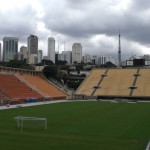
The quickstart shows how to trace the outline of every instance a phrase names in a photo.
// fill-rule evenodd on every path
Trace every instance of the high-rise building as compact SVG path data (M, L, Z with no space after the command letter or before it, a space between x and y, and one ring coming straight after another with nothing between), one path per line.
M88 54L84 54L86 55L82 57L82 61L85 63L91 63L91 59L92 60L90 55Z
M44 61L45 60L48 60L48 56L43 56Z
M27 60L28 64L32 64L33 65L38 63L38 58L36 54L30 54L28 57L28 62Z
M3 40L3 61L15 60L14 59L14 58L17 54L18 50L18 38L14 37L4 37Z
M41 63L43 55L43 54L42 50L39 50L38 53L38 63Z
M20 52L23 56L23 60L26 59L27 59L27 47L23 46L21 46L20 51Z
M82 59L82 47L81 43L74 43L72 46L72 63L77 62L77 63L81 63Z
M65 61L67 61L68 64L71 64L72 62L72 52L70 51L62 51L62 54L58 54L58 60Z
M1 51L1 42L0 45L0 61L2 61L1 54L2 54Z
M67 63L71 64L72 62L72 52L70 51L62 51L62 53L64 56L64 60L68 62Z
M110 56L101 56L97 58L96 63L98 65L103 65L107 63L108 62L112 62L110 63L116 64L114 57Z
M54 64L55 62L55 39L53 37L49 37L51 38L48 38L48 60L51 60Z
M23 59L23 55L20 51L19 53L18 51L16 59L18 60L22 60L21 61L25 59Z
M38 37L34 35L30 35L28 38L27 49L28 47L28 55L32 54L36 54L37 56L38 52Z

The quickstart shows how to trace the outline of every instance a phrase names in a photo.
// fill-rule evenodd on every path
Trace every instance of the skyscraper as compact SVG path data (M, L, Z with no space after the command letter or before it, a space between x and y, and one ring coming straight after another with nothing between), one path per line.
M27 47L23 46L21 46L20 51L21 54L23 54L23 60L26 59L27 59Z
M62 55L64 55L64 61L67 61L68 64L71 64L72 62L72 52L70 51L62 51Z
M30 35L28 38L27 49L28 47L28 55L32 54L36 54L37 56L38 52L38 37L34 35Z
M18 38L12 37L4 37L3 40L3 61L15 60L14 59L15 55L17 55L18 49Z
M77 62L77 63L81 63L82 59L82 47L81 43L74 43L72 46L72 63Z
M55 39L53 37L49 37L51 38L48 38L48 60L51 60L54 64L55 62Z

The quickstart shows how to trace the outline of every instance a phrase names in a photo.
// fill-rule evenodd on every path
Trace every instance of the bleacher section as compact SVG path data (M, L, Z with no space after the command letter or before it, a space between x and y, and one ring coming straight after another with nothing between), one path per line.
M134 96L138 97L142 95L142 96L146 97L150 97L150 69L140 69L139 73L140 75L138 78L137 82L136 83L137 89L134 90L133 95Z
M130 88L128 87L132 86L134 79L135 78L134 75L137 71L137 69L110 69L107 74L109 74L105 78L101 84L101 88L96 91L94 95L96 96L97 95L101 95L116 96L120 95L121 96L129 96L130 92Z
M55 100L60 99L58 100L62 99L66 99L66 98L68 95L64 92L59 89L55 86L49 83L47 83L49 82L43 79L39 76L35 76L23 75L18 75L17 77L21 80L26 84L32 87L33 88L42 95L46 97L50 97L48 98Z
M16 100L25 101L26 98L34 98L41 99L42 97L41 95L31 89L26 85L18 80L14 75L0 74L0 87L1 95L5 96L2 98L1 99L7 98Z
M76 95L87 96L91 96L93 92L95 86L97 86L102 76L100 75L103 75L105 73L106 69L93 69L80 86L76 91L75 93Z
M83 82L81 86L75 91L75 95L77 98L83 95L84 96L85 95L90 97L91 95L96 98L120 98L139 99L137 98L144 99L150 99L150 69L146 68L124 68L126 69L118 68L114 68L112 69L108 69L106 74L106 69L93 69L89 75ZM100 77L104 72L104 76L105 75L101 81L100 82ZM97 88L92 88L95 87Z

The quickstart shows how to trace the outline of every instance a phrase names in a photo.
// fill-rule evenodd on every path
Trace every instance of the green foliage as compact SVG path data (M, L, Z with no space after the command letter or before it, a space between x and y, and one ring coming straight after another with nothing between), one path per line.
M67 85L68 87L74 89L75 90L79 87L82 82L82 80L68 80Z
M17 60L10 60L10 61L6 63L6 67L18 68L29 69L33 69L33 67L32 67L27 64L26 63L25 61Z
M39 63L43 66L44 65L53 65L53 62L50 60L43 59L41 63Z
M76 70L83 70L83 63L79 64L76 65Z
M66 65L67 63L67 61L58 60L56 63L56 65Z
M43 70L42 71L44 75L48 78L51 77L56 78L58 71L57 66L53 65L48 65L50 66L45 66Z
M109 61L110 62L105 63L107 64L102 65L103 67L110 68L116 67L116 65Z
M63 79L63 83L66 84L68 77L67 71L63 70L59 70L58 73L57 77L60 79L61 82Z
M55 150L142 150L146 148L146 145L150 138L150 121L149 117L150 111L150 103L121 103L99 102L90 102L80 102L60 103L48 105L44 105L38 106L5 110L0 110L0 121L1 119L0 128L0 144L2 150L17 150L21 148L21 150L39 150L43 149L46 150L50 149ZM40 127L24 127L22 133L17 126L15 121L13 118L18 115L22 116L26 116L45 117L48 119L48 129L46 130Z
M69 70L69 66L67 65L61 65L60 68L60 70L64 70L68 71Z

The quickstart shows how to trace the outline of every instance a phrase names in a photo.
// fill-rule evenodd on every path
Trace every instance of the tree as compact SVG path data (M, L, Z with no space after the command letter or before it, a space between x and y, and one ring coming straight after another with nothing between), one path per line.
M50 60L43 59L41 63L40 64L44 66L45 65L53 65L53 62Z
M48 65L50 66L45 66L43 70L42 71L44 75L48 78L51 77L56 78L58 71L57 66L53 65Z
M76 70L78 74L80 74L80 70L83 70L83 63L79 63L81 64L76 64Z
M58 60L56 63L56 65L66 65L67 63L67 61L66 60L62 61L63 60Z
M26 62L21 60L10 60L10 61L6 63L6 67L18 68L29 69L33 69L33 67L29 66L30 65L26 64Z
M60 70L66 70L66 72L69 68L69 66L67 65L61 65L60 68Z
M63 79L63 82L65 85L68 79L68 76L67 71L63 70L59 70L58 73L58 77L60 80L61 82Z
M116 65L109 61L108 63L107 61L107 63L103 65L103 67L112 68L112 67L116 67Z

